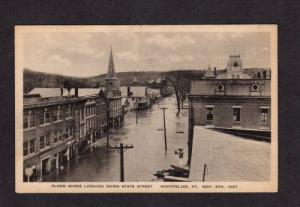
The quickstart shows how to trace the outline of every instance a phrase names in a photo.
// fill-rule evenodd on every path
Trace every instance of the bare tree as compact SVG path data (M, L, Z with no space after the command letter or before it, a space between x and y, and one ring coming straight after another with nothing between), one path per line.
M176 99L177 107L177 113L179 113L181 108L181 107L186 99L188 92L189 94L190 88L190 79L186 77L186 75L184 71L171 71L166 74L166 79L170 82L173 87Z

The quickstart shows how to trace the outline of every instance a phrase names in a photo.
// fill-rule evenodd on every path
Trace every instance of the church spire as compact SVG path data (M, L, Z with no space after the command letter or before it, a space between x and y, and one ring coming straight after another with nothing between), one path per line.
M116 79L115 70L113 57L112 46L111 48L109 62L107 75L106 78L107 79Z

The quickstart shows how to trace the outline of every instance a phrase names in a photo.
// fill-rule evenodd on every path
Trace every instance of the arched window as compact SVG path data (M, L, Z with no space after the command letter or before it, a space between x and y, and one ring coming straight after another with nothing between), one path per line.
M234 73L232 76L232 79L235 79Z

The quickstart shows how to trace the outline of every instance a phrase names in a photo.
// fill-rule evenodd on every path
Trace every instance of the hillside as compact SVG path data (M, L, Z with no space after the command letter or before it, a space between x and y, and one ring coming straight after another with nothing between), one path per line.
M47 73L33 71L29 69L24 69L23 77L24 87L24 94L36 87L64 87L64 83L67 81L72 85L76 85L80 88L93 88L101 86L104 86L106 74L90 77L82 78L67 76L60 75ZM160 76L163 72L148 71L150 72L123 72L117 73L117 76L120 80L122 85L128 85L132 84L133 79L135 76L139 84L143 84L150 79L154 80Z
M23 79L24 81L24 94L36 87L64 87L64 83L67 81L72 85L76 85L80 88L93 88L101 86L104 86L106 74L90 77L82 78L46 73L33 71L29 69L24 69ZM133 83L133 79L136 77L139 85L143 85L149 80L156 80L160 76L165 76L167 72L149 71L132 71L128 72L123 72L117 73L117 77L121 80L121 85L130 85ZM206 70L179 70L184 77L190 78L194 78L196 77L201 78ZM243 70L247 73L252 75L265 70L269 72L271 69L261 68L246 68ZM218 74L226 71L224 70L217 70Z

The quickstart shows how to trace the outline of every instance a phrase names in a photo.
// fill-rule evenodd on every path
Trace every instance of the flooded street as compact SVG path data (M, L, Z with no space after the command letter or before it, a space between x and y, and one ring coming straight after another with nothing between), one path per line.
M110 130L110 145L115 146L121 143L134 146L134 148L126 150L124 154L124 167L125 181L156 181L157 179L153 174L155 171L169 168L171 164L182 165L186 164L187 156L188 126L188 110L183 108L178 116L176 116L177 109L174 98L166 98L158 103L154 104L151 109L138 112L137 121L136 120L136 111L130 111L125 115L124 125L120 128ZM120 180L120 155L117 150L107 150L106 146L106 136L95 142L91 148L84 154L77 157L70 161L66 167L62 170L52 172L42 180L44 181L59 182L79 182L83 181L96 182L101 182L106 181L111 182ZM166 113L167 143L168 151L165 152L164 142L163 119L163 112L160 107L167 107ZM184 148L184 157L180 160L174 151L179 148Z

